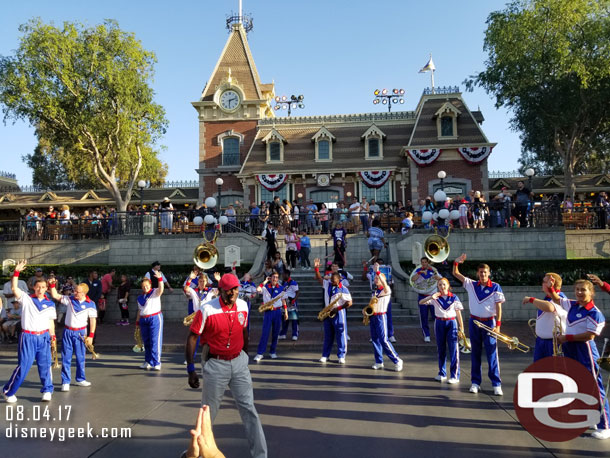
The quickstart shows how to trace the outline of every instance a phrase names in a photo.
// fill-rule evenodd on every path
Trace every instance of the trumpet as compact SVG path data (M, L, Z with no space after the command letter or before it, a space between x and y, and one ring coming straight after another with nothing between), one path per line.
M58 369L61 367L58 360L58 354L56 341L52 342L51 343L51 350L53 363L52 366L53 369Z
M468 339L463 331L459 330L458 331L458 342L460 349L461 352L465 354L471 353L471 346L470 339Z
M319 321L322 321L327 318L334 318L337 314L338 311L336 310L335 306L337 303L341 298L341 294L339 294L334 300L330 302L328 306L325 307L319 312L318 317Z
M83 341L87 350L92 354L92 359L95 360L100 358L100 354L95 352L94 345L92 344L87 343L87 342L86 338L81 335L81 338Z
M378 299L375 295L374 297L372 297L368 305L364 308L362 312L364 316L363 319L363 324L365 325L369 325L370 321L370 317L374 315L378 301Z
M140 327L136 325L136 328L134 332L134 338L137 344L133 346L132 351L138 353L143 352L144 350L144 346L143 341L141 335Z
M272 310L274 307L275 302L276 302L283 297L283 294L279 294L279 295L275 297L269 301L264 303L260 305L258 309L259 313L263 313L267 311Z
M501 333L495 331L490 327L485 325L477 320L473 320L474 324L483 329L487 331L488 335L494 337L498 340L502 342L507 344L510 350L517 350L527 354L530 350L530 347L520 342L517 337L511 337Z
M563 356L562 346L561 345L558 340L558 338L562 333L561 325L556 321L555 321L553 329L553 356Z

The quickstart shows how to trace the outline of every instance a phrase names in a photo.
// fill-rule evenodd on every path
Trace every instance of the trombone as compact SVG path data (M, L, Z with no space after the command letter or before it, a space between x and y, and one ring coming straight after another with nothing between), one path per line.
M510 350L517 350L527 354L530 350L530 347L520 342L517 337L511 337L501 333L494 331L493 329L477 320L473 320L473 323L479 327L487 331L488 335L494 337L498 340L502 342L507 344Z

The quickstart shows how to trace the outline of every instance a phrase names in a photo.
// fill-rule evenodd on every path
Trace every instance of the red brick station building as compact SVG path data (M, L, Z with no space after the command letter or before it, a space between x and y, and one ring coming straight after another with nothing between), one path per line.
M379 202L415 200L432 194L441 185L437 173L441 170L447 172L443 186L450 195L463 194L473 189L487 193L489 185L487 160L496 143L490 142L481 128L483 117L480 111L470 111L457 87L426 89L414 111L405 111L334 115L275 117L274 85L262 83L249 47L245 29L238 23L233 25L228 40L198 101L192 102L199 120L199 201L217 194L216 177L223 177L222 206L237 200L247 203L271 200L274 195L293 200L311 199L315 202L331 203L348 199L352 196L374 198Z

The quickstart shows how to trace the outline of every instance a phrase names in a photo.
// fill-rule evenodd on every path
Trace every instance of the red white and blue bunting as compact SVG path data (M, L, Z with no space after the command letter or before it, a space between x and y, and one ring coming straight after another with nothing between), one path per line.
M391 175L392 171L363 171L359 173L361 178L366 186L370 188L379 188L383 186L387 182Z
M492 152L492 147L485 146L481 147L465 147L457 148L462 157L468 162L472 164L476 164L481 162L487 158Z
M257 179L265 189L269 191L273 191L277 190L282 187L286 180L288 175L286 174L274 174L264 175L256 175Z
M408 149L407 151L412 160L419 166L422 167L428 166L437 160L443 150L439 149L434 149Z

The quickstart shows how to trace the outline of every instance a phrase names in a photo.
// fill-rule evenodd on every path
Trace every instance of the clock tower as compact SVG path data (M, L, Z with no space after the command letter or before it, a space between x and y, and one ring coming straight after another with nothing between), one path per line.
M237 176L256 135L258 120L275 116L271 106L274 95L274 85L261 83L247 40L247 31L240 15L228 20L230 35L199 100L191 103L198 113L199 127L199 202L217 194L216 177L221 176L224 182L222 188L222 209L238 199L246 205L255 197L248 194L248 183L240 181Z

